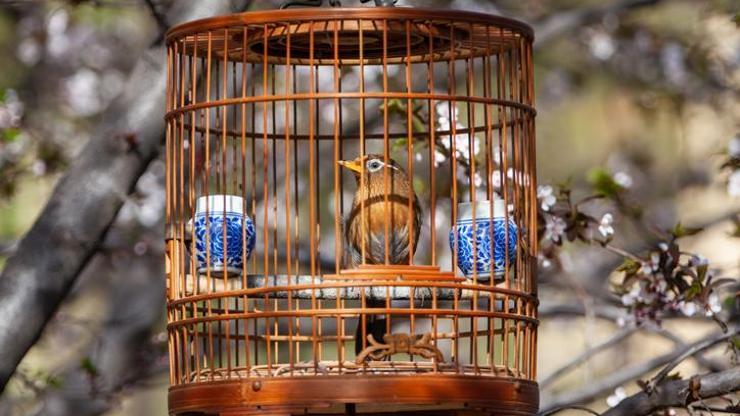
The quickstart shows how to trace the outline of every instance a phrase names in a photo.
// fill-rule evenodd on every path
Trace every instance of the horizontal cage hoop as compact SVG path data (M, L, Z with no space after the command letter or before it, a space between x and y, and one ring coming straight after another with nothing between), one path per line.
M442 94L429 94L417 93L413 94L395 93L369 92L362 93L356 92L343 92L341 93L328 93L300 94L280 96L271 95L250 97L240 97L193 104L174 109L166 114L165 120L173 120L180 116L200 110L219 107L253 103L266 103L292 101L341 99L396 99L427 100L476 103L480 104L495 105L507 108L521 110L532 116L536 115L536 110L531 106L510 100L470 96L449 96Z

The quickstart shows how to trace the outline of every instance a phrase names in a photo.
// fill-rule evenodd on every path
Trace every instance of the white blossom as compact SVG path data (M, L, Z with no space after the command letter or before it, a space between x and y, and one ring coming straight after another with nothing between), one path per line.
M694 315L695 314L697 309L695 303L690 301L689 302L683 301L681 301L678 305L679 310L686 316L690 317Z
M614 229L612 225L613 221L613 217L611 213L607 213L603 215L598 228L599 231L603 237L607 238L611 237L614 233Z
M736 158L740 158L740 134L734 137L734 138L730 140L728 147L728 152L731 157Z
M624 306L630 306L634 305L637 301L641 299L642 288L640 284L634 284L628 293L622 295L621 301Z
M46 163L42 160L38 159L33 162L31 169L32 173L36 176L41 176L45 174L47 169Z
M621 328L623 328L629 325L631 325L635 322L635 318L634 315L626 312L617 317L616 324Z
M658 281L654 282L653 288L660 293L664 293L667 289L668 285L665 279L658 277Z
M537 197L540 201L542 209L545 211L549 211L551 207L555 204L557 200L554 194L553 186L548 185L538 186L537 191Z
M474 176L474 183L476 187L480 187L481 186L483 182L483 178L481 176L477 171Z
M21 61L26 65L31 66L35 64L40 60L41 56L41 47L35 38L31 37L28 37L21 42L18 46L16 54Z
M691 256L691 265L694 266L703 266L708 264L708 260L707 258L700 254L696 254Z
M0 101L0 129L11 128L16 128L20 126L20 124L24 109L23 103L19 99L17 93L11 89L5 90L5 96L4 101Z
M618 172L613 175L613 179L617 184L626 189L631 187L633 184L633 180L631 176L627 172L621 171L619 172Z
M455 121L454 126L455 130L463 130L466 128L464 124L460 122L459 113L457 106L450 107L449 102L441 102L436 106L437 122L437 131L443 131L452 132L453 128L452 120ZM471 156L471 139L468 134L457 133L454 137L455 152L458 158L468 161ZM473 153L475 155L479 154L481 146L478 143L478 138L472 137ZM449 139L443 138L439 140L446 149L450 149Z
M539 263L542 268L547 269L551 267L552 265L552 261L540 253L539 255L538 253L538 259Z
M563 219L559 217L552 217L547 219L546 227L545 238L550 240L556 242L560 241L562 236L564 233L567 225Z
M616 44L610 35L602 32L597 32L592 35L589 41L589 49L592 55L601 60L607 60L613 55L616 50Z
M660 255L654 251L650 256L650 260L642 262L641 272L646 275L650 275L657 271L659 267Z
M730 174L729 179L728 177L727 191L730 196L736 197L740 197L740 170L736 170Z
M608 396L606 400L608 407L614 407L617 405L627 397L626 390L622 387L617 387L612 395Z
M713 293L708 296L707 301L707 306L706 304L707 309L705 313L708 317L712 316L721 312L722 308L721 303L719 297L716 293Z
M96 113L102 110L102 100L100 96L101 80L100 76L94 71L87 68L82 68L71 76L64 80L64 89L68 104L77 115L88 116Z

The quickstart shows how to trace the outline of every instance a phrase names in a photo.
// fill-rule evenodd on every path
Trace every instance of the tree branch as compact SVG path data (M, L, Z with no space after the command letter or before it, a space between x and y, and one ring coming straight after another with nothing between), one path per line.
M643 391L627 398L614 407L605 412L602 416L638 416L650 414L657 410L673 407L683 407L696 401L719 396L740 390L740 365L721 372L709 374L687 380L673 380L660 384L652 394ZM698 389L691 389L691 384L698 385Z
M577 410L591 414L597 416L600 414L589 408L582 406L564 406L549 411L545 413L540 413L539 416L550 416L566 410Z
M160 29L160 36L154 42L160 42L164 34L170 26L167 22L167 20L163 14L159 11L157 6L153 0L144 0L152 15Z
M686 345L673 351L648 360L642 363L636 364L614 372L600 380L587 385L551 398L545 401L541 407L541 413L546 413L560 407L569 406L584 403L602 395L625 383L635 379L659 367L667 364L689 351L693 348L705 342L705 338L692 344Z
M738 335L739 331L736 329L721 336L704 340L696 344L674 359L669 363L657 374L652 378L648 384L647 389L648 392L652 392L675 367L687 358L692 356L704 350Z
M0 392L4 391L7 382L28 350L39 338L46 324L67 294L80 273L94 254L121 207L125 198L149 164L158 154L163 139L164 125L162 114L164 109L166 76L165 49L160 43L146 51L136 64L122 96L118 97L105 112L93 135L80 154L56 186L46 206L27 234L22 239L0 275L0 313L5 319L0 320L0 385ZM209 1L175 3L167 14L167 21L178 22L231 11L231 0L210 0ZM125 142L121 137L133 137L132 145Z

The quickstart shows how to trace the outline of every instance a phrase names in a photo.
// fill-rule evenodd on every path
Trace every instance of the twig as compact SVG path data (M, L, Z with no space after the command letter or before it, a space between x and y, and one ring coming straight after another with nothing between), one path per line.
M614 246L610 244L604 244L603 246L604 248L617 254L624 257L629 258L635 261L640 261L640 259L636 256L620 248Z
M606 411L602 416L641 416L650 414L657 410L673 407L684 407L694 402L701 400L719 396L740 390L740 365L721 372L708 374L691 379L700 387L694 390L690 388L691 380L672 380L661 384L660 388L653 394L642 391L625 399L614 407Z
M589 413L593 415L599 416L599 413L591 409L584 406L564 406L542 413L538 413L538 416L550 416L565 410L580 410Z
M699 365L711 372L718 372L727 369L727 366L722 365L714 360L706 359L701 352L696 354L692 357ZM665 328L661 328L661 329L651 332L675 343L677 348L685 347L685 343L683 339L671 332L666 330Z
M605 341L591 348L586 350L569 362L561 367L557 369L543 379L539 384L541 388L544 388L560 377L564 374L577 367L598 353L611 347L623 341L637 331L637 328L633 327L632 328L624 329Z
M736 405L731 405L726 408L721 408L713 406L709 406L703 403L701 405L695 406L708 411L713 412L733 414L737 415L740 414L740 406Z
M649 393L653 392L659 383L661 383L668 374L672 370L685 359L706 349L717 344L733 337L739 334L740 332L737 328L735 330L721 336L704 340L687 349L684 353L680 355L667 364L647 385L645 390Z
M149 9L159 28L161 33L165 33L168 29L170 25L167 23L166 19L163 14L158 11L157 6L153 0L143 0Z

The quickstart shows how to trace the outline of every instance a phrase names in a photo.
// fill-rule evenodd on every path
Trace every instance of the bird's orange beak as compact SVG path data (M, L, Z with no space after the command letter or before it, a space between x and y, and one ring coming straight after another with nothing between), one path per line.
M347 161L343 161L345 160L337 161L339 165L349 169L354 172L360 173L362 170L362 164L359 160L355 159L357 160Z

